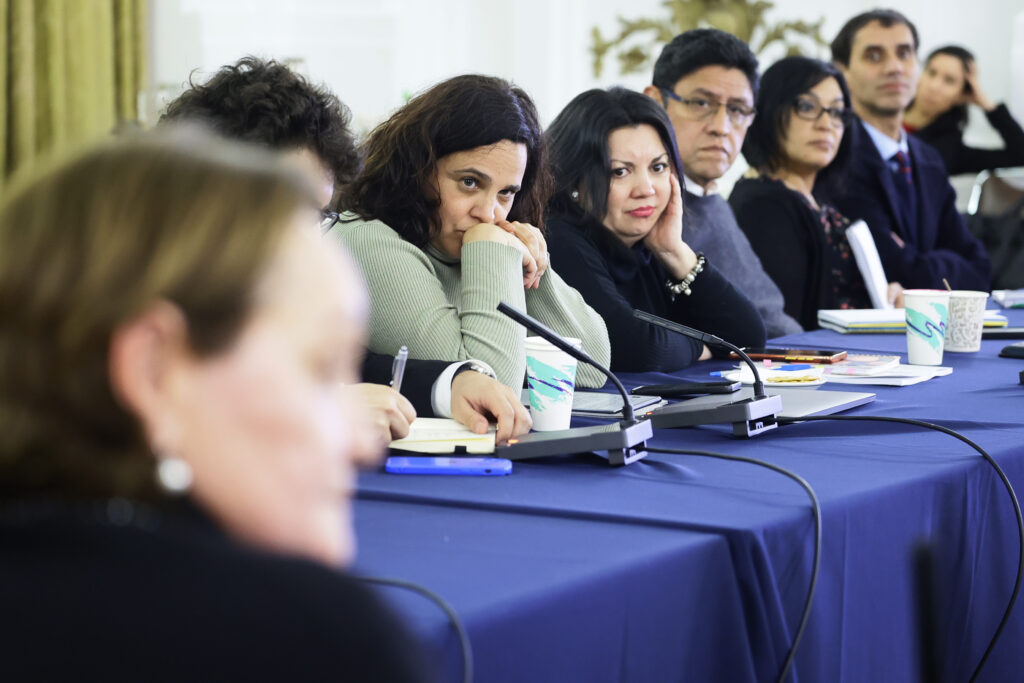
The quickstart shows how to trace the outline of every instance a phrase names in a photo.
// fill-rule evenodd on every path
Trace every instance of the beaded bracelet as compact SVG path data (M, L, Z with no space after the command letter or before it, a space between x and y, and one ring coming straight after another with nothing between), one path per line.
M690 286L696 278L703 270L706 260L703 253L698 253L696 263L692 270L684 277L679 281L675 283L668 279L665 284L673 300L681 293L689 296L692 292Z

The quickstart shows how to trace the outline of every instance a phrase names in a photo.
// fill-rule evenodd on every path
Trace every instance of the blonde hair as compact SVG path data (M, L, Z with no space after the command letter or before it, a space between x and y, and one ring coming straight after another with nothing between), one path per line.
M187 322L189 345L198 356L214 354L229 345L246 321L254 288L285 229L300 208L316 206L314 191L300 178L282 169L271 155L218 140L200 132L177 130L111 142L18 184L0 211L0 499L42 495L67 498L128 497L151 500L161 495L155 483L155 464L138 419L116 400L109 381L108 354L113 332L156 301L168 301L180 308Z

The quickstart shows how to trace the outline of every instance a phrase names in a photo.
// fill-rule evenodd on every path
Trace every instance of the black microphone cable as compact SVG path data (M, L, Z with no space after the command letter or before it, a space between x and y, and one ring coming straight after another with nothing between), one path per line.
M996 472L1009 495L1014 508L1018 530L1018 539L1019 545L1017 573L1013 589L1007 607L989 644L969 679L970 683L976 681L1008 622L1019 593L1024 573L1024 522L1019 501L1010 481L998 463L978 444L956 431L938 424L915 419L883 416L845 416L831 415L827 416L810 416L798 418L779 418L779 424L794 424L799 422L832 420L837 421L873 421L906 424L936 431L954 437L977 451Z
M473 677L473 656L471 643L464 625L454 609L446 600L436 593L421 585L413 582L397 579L354 574L352 576L358 580L372 584L402 588L416 593L435 603L448 617L457 635L460 645L462 658L463 678L463 683L472 683Z
M702 450L647 447L648 452L681 455L693 455L742 462L760 466L784 475L797 482L807 493L811 501L815 532L812 570L806 599L799 623L786 657L776 680L779 683L784 681L795 660L795 656L809 620L819 574L821 550L821 513L819 501L813 489L808 482L796 473L771 463L752 458Z

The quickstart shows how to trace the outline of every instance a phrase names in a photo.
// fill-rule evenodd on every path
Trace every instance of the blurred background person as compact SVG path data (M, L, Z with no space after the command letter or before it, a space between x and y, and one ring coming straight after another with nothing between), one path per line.
M744 157L761 175L739 181L728 199L738 221L765 268L785 296L786 311L806 329L816 329L818 309L871 308L871 302L845 233L851 222L833 207L813 194L817 177L838 176L840 181L850 159L851 135L845 133L853 118L849 93L841 73L831 64L804 57L789 57L776 62L763 74L756 102L758 115L747 134L743 149ZM897 283L890 283L890 301L894 301L902 290Z
M1024 131L1003 103L997 104L987 96L981 87L977 64L973 54L961 46L949 45L934 50L927 58L915 95L904 116L903 128L934 147L942 158L950 175L965 173L978 173L983 170L1024 165ZM983 110L988 121L1003 140L1003 149L986 149L967 146L963 140L963 132L968 120L968 105L975 105Z
M564 276L604 318L612 345L612 369L623 371L669 371L681 369L712 354L703 343L633 318L635 308L715 334L740 346L764 346L765 327L753 304L719 273L714 264L688 245L678 158L672 127L664 110L650 97L622 88L586 91L572 100L553 122L546 134L556 182L547 220L552 262Z
M348 246L366 273L371 298L370 347L374 352L391 354L404 344L412 357L457 361L476 357L492 366L501 382L516 390L522 388L526 370L525 328L496 310L499 301L524 310L563 336L581 339L583 349L604 366L609 363L609 342L603 319L549 267L546 243L540 226L549 190L549 175L536 110L527 93L499 78L467 74L444 81L416 96L372 132L364 145L365 167L357 180L342 191L342 207L350 212L328 233ZM587 387L603 386L605 378L596 368L580 365L576 384Z
M314 84L282 64L249 56L222 68L203 84L193 84L168 105L161 122L199 121L228 138L242 140L279 151L286 163L306 173L315 183L323 217L322 230L330 229L339 215L333 210L335 190L355 179L361 167L347 107L325 87ZM486 431L489 419L496 421L498 443L530 430L531 420L516 394L495 380L492 368L476 359L456 362L409 359L400 394L387 386L391 379L393 355L369 353L364 358L362 372L365 382L349 385L355 401L370 408L382 440L405 437L416 414L452 418L479 432Z
M275 157L199 135L180 134L111 143L57 167L11 192L0 214L0 476L0 639L4 644L0 675L5 680L117 679L173 680L267 678L421 680L413 647L371 594L336 568L351 561L355 550L349 500L357 466L375 464L380 456L370 430L338 385L356 380L365 336L366 299L360 278L344 255L317 238L318 205L314 190L302 175L282 172Z

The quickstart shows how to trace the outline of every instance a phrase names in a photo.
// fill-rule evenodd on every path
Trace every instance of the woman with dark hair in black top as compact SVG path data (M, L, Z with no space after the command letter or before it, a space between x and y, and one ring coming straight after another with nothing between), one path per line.
M934 147L940 154L950 175L979 172L983 170L1024 165L1024 131L1004 104L996 104L981 89L976 62L972 53L962 47L951 45L938 48L929 55L917 88L916 95L904 115L903 125L906 130ZM963 143L963 130L968 122L968 104L975 104L983 110L989 122L1002 138L1004 145L1002 149L988 149L969 147Z
M760 176L738 182L728 200L740 224L767 271L785 296L785 311L807 329L816 329L818 309L871 307L871 303L845 234L850 221L814 193L815 183L831 176L842 177L851 149L851 134L844 134L851 115L849 91L840 72L828 63L802 57L789 57L778 62L765 72L756 101L758 115L747 134L743 149L744 156ZM889 284L889 301L896 301L902 288L896 283Z
M710 332L741 346L761 346L765 340L765 328L755 308L701 255L695 253L685 242L680 166L672 127L662 107L647 96L620 88L586 91L572 100L551 125L546 135L555 177L555 191L547 213L548 241L552 262L565 280L604 318L611 343L612 369L624 371L673 371L710 356L710 350L698 342L633 318L632 309L639 309Z

